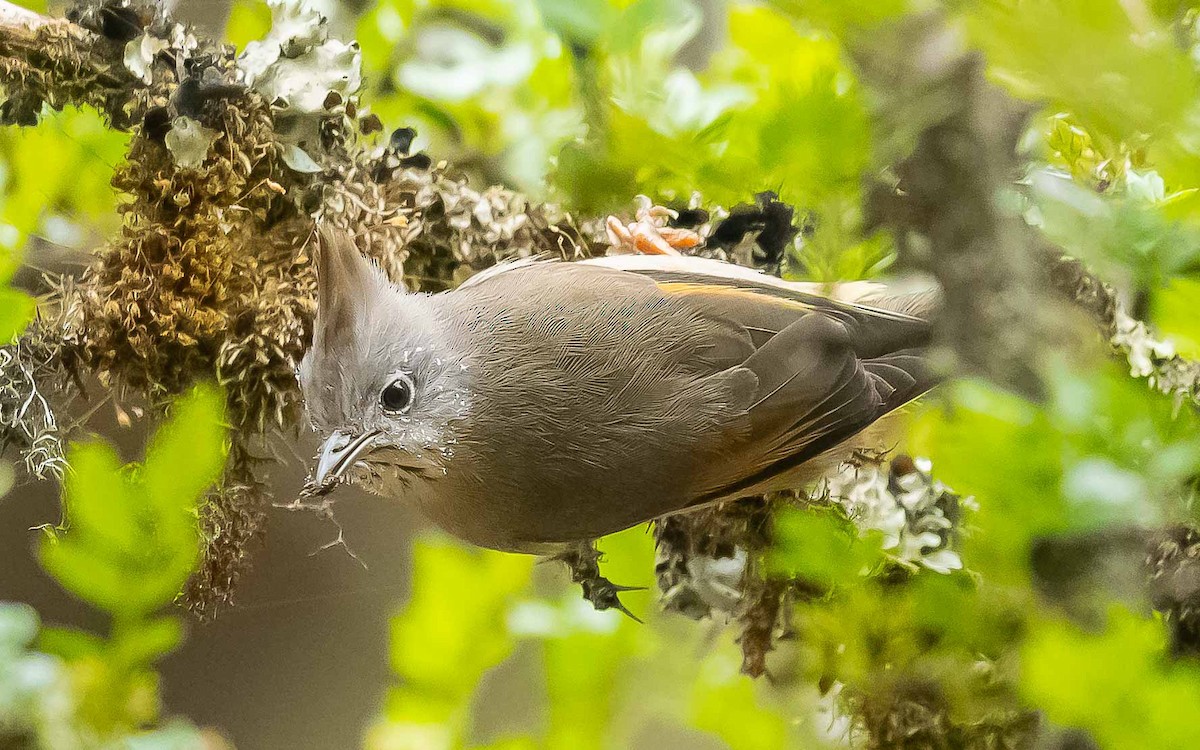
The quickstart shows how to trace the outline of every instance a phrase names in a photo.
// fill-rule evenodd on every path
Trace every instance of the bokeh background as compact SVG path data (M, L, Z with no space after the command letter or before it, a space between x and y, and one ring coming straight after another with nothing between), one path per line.
M903 18L948 28L947 45L984 54L988 77L1031 112L1019 143L1020 168L996 195L996 203L1114 284L1132 315L1154 327L1130 330L1115 362L1102 337L1068 311L1047 311L1078 339L1031 364L1045 389L1036 396L970 377L910 410L903 450L931 460L933 475L971 501L950 565L929 562L929 545L902 549L849 518L792 520L775 564L820 584L773 653L767 679L744 678L735 629L658 612L653 593L626 595L646 625L589 609L558 567L459 546L399 503L340 489L333 521L277 507L234 605L209 622L187 621L180 646L136 669L145 710L114 699L102 710L142 717L130 731L179 719L180 735L144 737L142 747L192 747L201 726L210 748L611 748L1030 747L1033 725L1043 747L1182 748L1200 743L1200 642L1186 633L1200 576L1180 564L1200 553L1192 527L1200 451L1195 388L1161 385L1164 362L1184 367L1200 353L1200 53L1194 3L1164 0L1005 0L855 3L812 0L392 0L346 3L316 1L336 35L361 43L364 104L390 127L415 127L418 150L466 169L478 187L501 183L588 217L631 212L637 193L671 204L734 207L769 189L795 208L798 232L781 269L789 277L823 281L906 276L919 266L921 247L876 226L865 209L871 184L895 184L894 164L910 149L929 112L899 110L869 74L871 61L910 53L885 49L881 29ZM0 128L0 243L25 257L11 284L35 294L47 290L44 272L76 272L117 224L109 181L125 142L92 112L68 109L31 128ZM109 619L69 594L45 570L43 529L61 518L60 488L14 471L0 506L0 599L31 604L42 620L106 633ZM266 34L273 11L264 1L169 2L173 14L240 47ZM97 398L75 415L131 462L140 459L153 428ZM642 527L603 541L612 580L654 588L653 539ZM305 435L269 475L280 499L298 492L317 441ZM25 704L12 673L0 669L0 707ZM78 668L65 683L86 693Z

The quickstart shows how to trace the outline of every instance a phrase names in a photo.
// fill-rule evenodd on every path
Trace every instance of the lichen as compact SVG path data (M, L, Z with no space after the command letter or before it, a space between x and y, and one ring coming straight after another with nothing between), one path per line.
M1094 275L1078 260L1063 256L1056 248L1044 247L1040 250L1050 270L1051 283L1059 295L1090 316L1117 356L1124 359L1132 377L1145 379L1152 388L1173 398L1177 406L1187 403L1200 407L1200 363L1178 355L1171 340L1163 338L1145 323L1132 317L1114 288Z
M932 464L926 459L898 456L886 464L878 457L860 455L826 480L822 490L829 498L840 505L862 533L881 532L883 540L882 547L896 563L913 568L920 566L939 573L962 569L962 562L956 549L961 536L964 510L975 509L973 498L961 498L931 476Z
M1191 526L1176 526L1158 535L1150 544L1147 559L1152 604L1162 615L1171 632L1171 647L1174 655L1193 658L1200 654L1200 531Z
M854 716L858 731L863 737L862 747L868 750L937 750L941 748L957 748L963 750L1019 750L1030 747L1039 722L1036 714L1014 710L997 710L975 721L965 722L956 717L949 699L935 681L899 674L879 680L868 693L840 696Z
M1131 376L1146 379L1150 386L1162 393L1173 397L1177 403L1189 402L1200 406L1200 363L1191 361L1178 355L1172 342L1157 336L1146 324L1131 317L1122 309L1118 307L1114 320L1114 332L1110 341L1118 351L1122 352L1127 360Z
M62 478L66 468L63 433L60 426L54 401L57 394L63 387L63 373L58 348L44 334L44 325L39 321L21 338L12 344L0 349L0 439L6 445L16 446L22 454L27 471L39 479Z
M773 542L775 517L781 507L834 507L864 534L881 533L887 564L875 567L871 575L891 580L925 570L938 575L963 568L957 550L974 500L960 498L933 477L930 463L903 455L890 456L859 453L807 492L775 493L767 497L746 498L656 520L653 525L657 551L656 574L663 608L698 620L705 618L737 622L743 654L743 672L756 676L763 674L768 654L789 631L788 620L792 603L831 595L828 589L803 579L787 579L768 573L762 558Z
M180 168L187 169L199 168L218 137L217 132L186 116L179 116L172 121L171 128L164 138L164 144Z
M126 69L144 84L153 84L153 64L155 56L159 53L169 48L169 43L144 32L142 34L126 43L123 61Z
M361 54L357 44L329 37L328 20L306 0L269 0L273 24L265 39L248 43L237 64L245 82L272 106L277 135L289 148L285 153L288 164L299 171L312 171L322 160L326 146L321 137L322 126L337 106L354 100L361 85Z

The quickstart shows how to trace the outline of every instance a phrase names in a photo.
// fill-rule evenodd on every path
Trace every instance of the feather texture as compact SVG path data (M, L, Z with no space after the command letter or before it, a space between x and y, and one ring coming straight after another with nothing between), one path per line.
M453 291L431 296L406 294L394 286L381 291L361 256L327 260L325 276L350 287L322 293L318 321L330 323L318 336L301 374L309 407L323 429L380 433L380 447L367 461L375 492L413 497L445 529L476 544L518 551L544 551L554 545L594 538L658 517L713 501L797 485L882 418L937 382L923 354L929 338L928 298L887 298L879 284L843 284L826 297L816 285L787 282L723 263L688 258L629 256L574 263L528 261L497 267ZM395 418L378 411L378 390L399 367L418 385L411 412ZM369 305L355 304L354 280L372 287ZM424 455L419 474L405 464L407 454Z
M796 288L739 273L727 278L697 273L694 267L677 272L652 264L635 271L597 263L541 263L513 266L473 286L442 295L445 321L472 359L478 403L463 443L475 446L480 483L492 483L498 496L521 498L521 516L549 519L520 526L527 535L543 528L536 542L589 538L702 503L796 483L796 470L931 387L935 379L917 352L929 342L929 324L916 316L822 297L808 284Z

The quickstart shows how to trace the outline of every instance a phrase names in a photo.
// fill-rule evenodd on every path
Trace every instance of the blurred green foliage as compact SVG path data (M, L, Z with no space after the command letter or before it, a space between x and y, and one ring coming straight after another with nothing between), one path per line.
M1182 749L1196 746L1200 716L1200 673L1194 665L1171 664L1163 662L1164 637L1161 625L1116 607L1109 616L1107 626L1102 633L1085 633L1062 621L1040 622L1029 635L1022 653L1023 666L1022 693L1036 705L1046 706L1049 718L1064 725L1086 728L1104 748L1144 747Z
M504 574L489 552L472 556L444 542L419 547L415 596L394 630L399 686L369 743L372 748L418 747L405 719L428 699L427 679L414 675L413 638L427 645L436 620L474 623L453 638L479 638L498 667L481 681L478 661L463 666L461 683L435 690L444 718L439 747L626 747L655 708L659 727L691 727L734 747L820 747L881 729L869 721L925 700L951 746L1002 745L1019 711L1038 707L1057 725L1086 729L1104 748L1196 746L1200 733L1189 710L1170 712L1199 679L1190 664L1168 662L1161 623L1144 615L1146 603L1102 574L1062 600L1048 595L1033 562L1040 544L1192 520L1191 489L1200 468L1200 437L1194 411L1174 405L1105 360L1100 347L1045 366L1050 397L1039 405L973 380L946 387L913 414L906 449L932 459L937 478L977 500L961 550L967 571L883 577L879 542L830 509L781 515L770 569L802 576L826 592L796 609L796 642L775 666L773 686L738 677L735 648L723 634L694 653L695 626L651 614L645 629L614 619L611 631L563 636L574 594L535 580L532 599L524 566ZM941 7L967 44L986 53L993 80L1043 108L1030 119L1027 175L1003 199L1054 240L1141 301L1139 309L1189 356L1200 350L1200 266L1196 20L1192 2L855 2L820 0L702 4L720 17L704 19L700 4L662 0L470 4L434 3L383 2L358 21L373 84L368 103L394 124L416 123L432 152L471 155L488 179L500 179L589 214L624 209L634 193L685 203L693 191L727 207L767 188L796 205L808 226L795 247L796 271L815 279L860 278L884 272L895 257L890 239L862 232L861 184L880 169L881 140L895 138L872 109L881 96L857 83L847 52L899 15ZM536 725L512 727L501 738L473 736L471 715L490 716L497 698L489 680L504 673L529 695ZM488 53L425 52L421 40L454 22ZM604 543L614 567L632 559L649 568L649 538L629 531ZM467 80L459 88L416 83L432 60ZM478 67L498 67L521 48L527 65L477 77ZM839 725L835 702L865 724ZM631 685L618 676L632 668L641 678ZM452 657L462 646L445 643L436 649ZM448 587L441 566L451 568L458 586ZM696 40L711 42L696 65ZM819 700L818 685L841 698ZM899 727L919 739L923 727Z
M8 252L0 251L0 341L8 342L23 331L33 317L35 309L35 301L28 294L8 286L13 274L20 265L20 257Z
M885 269L892 255L887 237L861 237L860 184L870 157L870 127L865 103L834 36L794 24L772 7L748 3L712 4L720 12L706 24L704 14L689 0L592 0L523 0L483 3L441 0L425 3L383 0L361 16L355 33L363 47L368 105L391 126L414 125L420 136L418 145L480 174L482 180L504 182L589 215L630 209L632 196L644 191L661 200L685 205L697 191L707 203L727 206L747 202L759 191L772 190L804 211L812 228L801 256L808 274L824 279L864 277ZM712 53L703 51L714 33L721 35ZM690 65L679 62L681 55L704 58Z
M1149 142L1168 143L1179 133L1196 104L1197 72L1186 48L1181 48L1167 28L1142 7L1140 11L1116 0L1060 0L1050 3L1024 3L1019 0L989 0L971 5L965 16L972 39L985 53L994 75L1025 99L1047 101L1072 113L1089 133L1106 144L1139 146Z
M201 739L194 728L175 720L149 732L161 719L155 663L178 646L183 636L183 620L177 611L161 612L174 601L198 561L201 540L196 512L203 497L221 473L225 459L224 398L216 388L202 385L176 401L169 418L152 438L142 463L123 466L111 445L99 441L72 446L69 457L72 469L64 487L62 523L44 534L38 547L43 567L65 590L109 616L112 628L104 635L68 627L42 626L28 606L4 603L0 607L0 738L32 735L40 747L66 750L101 747L135 747L157 750L201 747Z
M832 508L815 508L810 510L788 509L777 516L775 523L775 546L768 554L767 560L769 572L782 576L806 580L827 589L853 582L864 572L882 561L882 550L875 540L862 540L852 520Z
M33 313L33 300L26 294L7 286L21 264L23 253L32 236L46 243L81 250L118 225L114 209L117 198L109 186L114 164L122 157L127 136L110 130L94 111L71 109L58 113L47 110L39 127L8 127L0 129L0 340L6 341L22 330Z
M522 557L486 554L445 541L428 540L414 558L414 575L423 580L422 588L414 590L408 617L395 621L392 634L392 665L404 684L390 695L385 745L399 747L451 747L463 744L470 719L466 712L474 688L486 671L505 659L512 652L513 638L506 632L504 619L512 602L528 585L530 562ZM469 609L457 607L453 592L475 592Z
M459 543L438 537L419 541L415 553L414 596L392 630L393 667L401 683L390 694L383 720L369 732L367 746L376 750L437 750L441 748L570 748L642 747L653 738L690 748L704 732L738 750L816 747L826 727L814 719L795 721L792 711L818 702L815 688L793 684L780 690L739 677L740 658L729 633L710 633L690 621L652 611L648 597L633 595L629 604L649 620L642 626L616 612L595 612L573 589L562 586L561 568L535 565L529 558L463 548ZM635 529L605 539L606 574L626 584L651 585L652 553L643 530ZM476 714L494 715L497 710L505 714L480 727ZM491 670L505 663L502 674Z
M118 220L114 210L119 198L109 186L114 167L124 155L128 135L111 130L94 110L71 108L58 112L47 108L38 127L9 127L0 129L0 183L3 187L3 202L0 206L0 242L8 250L21 249L33 234L59 244L82 244L84 237L113 230Z
M795 607L793 635L773 656L770 681L744 679L732 634L654 612L649 596L627 597L647 625L588 609L558 570L431 536L417 545L412 599L392 624L392 666L397 682L366 742L372 750L647 746L776 748L860 745L887 722L933 715L946 747L1002 746L1016 711L1037 709L1054 725L1084 729L1105 749L1200 747L1197 666L1169 658L1162 622L1100 562L1069 591L1050 591L1035 558L1044 545L1076 539L1096 555L1120 531L1196 521L1193 496L1200 469L1200 438L1194 410L1168 401L1105 359L1098 346L1043 365L1048 397L1036 404L977 380L946 386L913 411L905 450L931 458L937 477L978 502L960 549L966 571L888 574L878 541L829 508L781 515L769 570L801 576L821 592ZM366 104L391 127L416 126L419 149L587 215L629 210L635 193L680 205L698 191L706 205L732 206L768 189L796 207L804 227L793 250L796 274L821 280L873 277L893 267L892 238L863 231L862 184L884 173L898 132L921 124L880 122L878 103L891 93L867 89L855 76L854 54L902 14L939 10L965 45L985 53L990 78L1036 107L1023 147L1028 159L1002 202L1122 289L1186 356L1200 356L1200 52L1196 3L1173 0L887 0L781 0L771 3L664 0L382 0L339 19L362 45ZM158 719L153 662L179 641L180 620L161 613L196 561L195 502L220 467L219 403L210 394L195 396L157 437L141 467L122 467L109 447L76 447L66 500L67 527L40 547L45 565L68 590L113 617L108 636L41 627L27 607L0 608L0 717L19 715L32 732L50 732L47 712L61 694L78 701L77 725L114 736ZM124 147L90 112L67 111L34 130L0 130L0 281L8 282L31 235L81 247L80 232L112 220L108 173ZM608 576L621 583L653 585L651 539L636 528L603 541ZM236 0L225 37L238 45L262 36L270 20L263 2ZM28 299L0 287L0 336L9 336L29 314ZM919 739L928 725L891 727Z

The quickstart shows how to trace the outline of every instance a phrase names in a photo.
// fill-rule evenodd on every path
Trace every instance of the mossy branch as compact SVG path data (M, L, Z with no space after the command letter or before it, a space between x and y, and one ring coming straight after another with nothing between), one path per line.
M302 413L294 371L307 345L313 310L314 279L307 247L317 216L349 230L395 279L416 288L440 289L506 257L553 253L568 257L590 253L590 243L567 214L499 187L476 192L450 167L410 153L404 137L378 143L379 120L358 113L356 91L332 88L317 100L267 86L286 72L316 64L319 51L338 51L347 67L357 65L354 47L329 39L322 19L314 16L301 37L274 41L274 58L257 58L251 71L231 48L194 37L189 30L161 16L150 3L104 2L78 6L69 21L35 16L8 4L0 5L0 66L8 122L33 123L43 106L90 105L104 113L113 127L133 131L127 156L114 173L114 186L124 195L122 232L97 251L89 268L41 306L41 318L8 353L1 382L6 439L24 449L31 469L41 474L61 466L62 437L49 410L35 425L29 404L61 402L89 377L96 377L120 399L159 408L199 378L216 378L225 388L234 441L226 480L203 510L208 552L188 594L191 605L204 614L229 601L262 525L269 494L258 472L273 433L297 431Z
M46 17L5 1L0 4L0 73L6 92L6 100L0 110L0 121L6 124L34 124L44 102L57 110L71 104L93 106L108 116L114 127L125 129L131 124L131 112L126 108L137 92L137 82L121 63L120 44L69 20Z
M410 152L404 128L383 139L379 120L360 111L354 88L334 85L312 103L278 81L325 45L353 66L354 48L330 39L315 16L298 37L271 40L275 57L253 62L158 15L152 6L115 2L85 5L64 22L30 14L0 0L0 72L8 101L2 115L11 122L30 122L47 105L88 104L106 114L114 127L132 131L128 157L117 169L113 184L127 196L122 232L100 249L82 277L64 282L37 322L0 362L0 426L35 470L60 466L62 437L53 409L85 379L95 376L121 398L160 407L198 378L215 378L225 386L234 440L227 474L202 511L207 554L188 591L188 604L206 616L231 603L271 498L260 472L276 435L298 431L302 416L294 370L308 342L315 285L307 246L317 217L347 229L396 281L421 289L444 289L501 260L538 254L574 258L607 252L603 219L577 220L561 209L498 186L478 191L450 166ZM1031 262L1033 232L995 206L995 194L1013 173L1024 111L985 81L978 58L952 54L924 71L893 64L923 45L937 47L940 26L915 18L908 40L861 58L865 79L920 108L919 116L903 116L913 138L895 184L876 195L879 220L896 230L909 259L931 271L943 285L949 310L940 339L959 367L1037 396L1041 389L1033 365L1050 339L1039 311L1051 296L1045 268L1067 269L1070 261ZM789 498L744 501L659 523L660 579L670 606L702 616L724 607L742 620L747 671L761 674L789 601L815 595L801 584L769 578L755 559L771 542L771 511ZM1122 330L1111 289L1081 271L1053 278L1074 302L1092 312L1109 338ZM765 194L738 221L755 232L781 216L790 239L792 211ZM1176 360L1171 392L1196 393L1196 371ZM748 551L747 565L698 574L697 559L727 559ZM699 213L701 240L713 239L720 225ZM741 596L721 604L721 586ZM702 252L725 256L714 242Z

